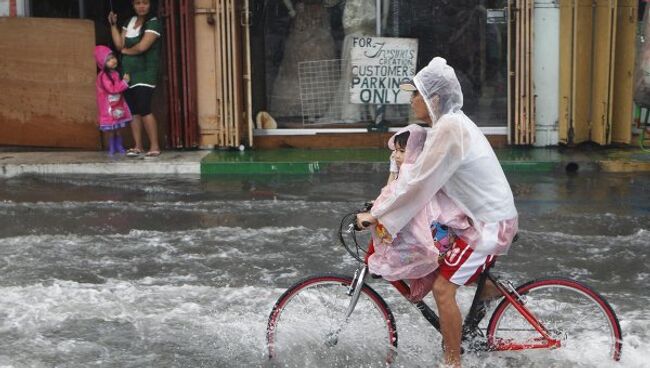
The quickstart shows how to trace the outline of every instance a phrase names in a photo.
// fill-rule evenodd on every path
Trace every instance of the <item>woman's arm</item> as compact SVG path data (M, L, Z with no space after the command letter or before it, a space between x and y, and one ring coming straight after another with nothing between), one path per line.
M137 44L130 48L124 48L121 50L122 54L127 55L137 55L146 52L154 43L158 39L158 35L152 32L145 32L141 40Z
M110 26L112 40L117 50L124 48L124 40L126 32L124 29L120 30L117 25L117 16L114 12L110 12L108 18Z

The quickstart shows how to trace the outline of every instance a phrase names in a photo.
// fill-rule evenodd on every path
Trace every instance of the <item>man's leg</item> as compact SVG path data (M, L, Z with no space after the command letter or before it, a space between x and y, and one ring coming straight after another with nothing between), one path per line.
M432 289L437 306L440 319L441 332L443 339L445 364L451 367L461 367L461 362L460 352L462 321L460 310L456 301L456 293L458 285L454 284L443 277L437 277L434 282Z

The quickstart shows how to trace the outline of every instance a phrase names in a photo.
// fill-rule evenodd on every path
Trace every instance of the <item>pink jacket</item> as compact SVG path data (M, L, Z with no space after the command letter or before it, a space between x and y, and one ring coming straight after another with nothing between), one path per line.
M121 79L118 71L105 71L104 65L108 57L112 52L107 46L96 46L94 52L97 65L100 70L96 82L96 96L97 100L99 128L103 131L117 129L123 127L133 119L129 108L122 94L128 88L128 84Z
M438 259L439 253L434 244L430 226L434 219L431 206L426 206L410 220L393 239L386 238L381 225L373 227L373 241L375 252L368 259L369 270L374 274L381 275L385 280L392 281L406 279L419 279L428 275L438 267ZM389 148L394 149L394 141L396 136L404 132L409 131L410 135L407 142L404 161L399 171L398 179L390 183L382 189L380 196L376 199L373 206L379 206L393 195L399 180L407 180L411 174L410 170L423 148L426 137L426 130L418 125L412 124L399 130L389 141Z

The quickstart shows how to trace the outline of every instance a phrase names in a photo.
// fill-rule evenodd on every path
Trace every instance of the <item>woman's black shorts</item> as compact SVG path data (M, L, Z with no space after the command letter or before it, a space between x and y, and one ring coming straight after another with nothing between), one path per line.
M151 114L151 101L154 88L145 86L136 86L126 90L124 95L127 103L130 109L132 115L136 115L145 116Z

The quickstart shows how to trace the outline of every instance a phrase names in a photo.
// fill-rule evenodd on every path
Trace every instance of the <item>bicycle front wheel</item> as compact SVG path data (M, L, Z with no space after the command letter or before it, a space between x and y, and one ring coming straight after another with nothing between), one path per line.
M353 313L346 322L345 316L351 297L347 294L352 281L350 277L334 275L323 275L308 278L293 285L278 299L270 315L267 327L267 339L269 358L283 366L303 367L312 366L371 366L379 364L383 365L392 361L397 343L397 334L393 314L383 299L370 286L364 285Z
M549 278L531 281L518 287L517 292L525 298L525 306L548 331L552 338L560 340L561 348L553 350L549 358L565 361L590 362L601 364L606 360L620 360L622 345L622 333L616 314L604 298L588 286L573 280L557 278ZM489 322L487 333L489 345L493 347L504 341L513 343L508 345L522 346L529 344L535 345L540 340L541 336L508 301L504 299L496 308Z

